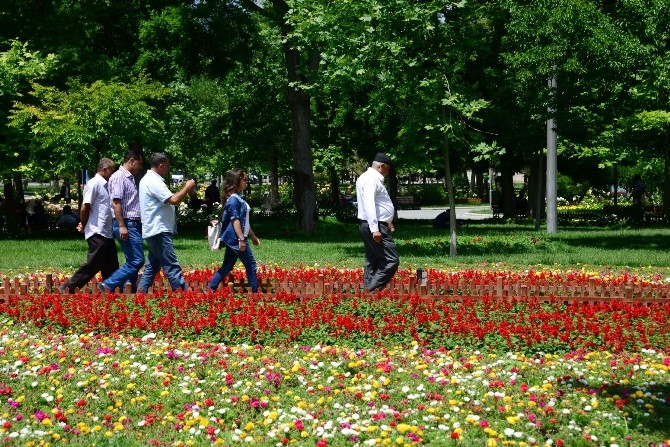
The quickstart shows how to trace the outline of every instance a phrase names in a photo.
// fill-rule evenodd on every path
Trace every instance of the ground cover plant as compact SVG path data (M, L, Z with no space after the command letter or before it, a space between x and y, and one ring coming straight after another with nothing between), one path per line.
M434 229L431 221L403 220L396 227L395 237L398 247L402 268L433 267L447 270L469 268L474 265L491 266L502 265L520 269L543 265L556 269L583 266L590 268L638 269L651 267L670 276L670 229L659 227L648 228L573 226L559 229L558 233L549 236L544 230L534 230L532 222L515 222L501 223L473 221L459 231L458 257L449 259L449 235L447 231ZM262 242L261 246L253 249L259 263L269 266L279 265L332 266L344 268L359 268L363 262L363 248L356 224L338 222L330 217L320 222L318 231L309 234L296 230L292 221L277 219L254 219L254 227ZM48 231L19 237L0 237L0 273L12 275L33 272L73 272L82 262L87 249L86 243L78 233ZM182 228L174 240L179 261L187 270L209 267L221 263L221 253L207 250L205 242L205 222L191 230Z

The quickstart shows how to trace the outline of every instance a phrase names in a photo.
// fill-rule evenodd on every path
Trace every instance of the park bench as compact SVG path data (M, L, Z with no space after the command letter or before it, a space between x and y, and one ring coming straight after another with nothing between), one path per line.
M596 223L606 221L608 216L601 211L595 210L576 210L572 211L561 211L557 212L557 221L580 223Z
M498 218L502 217L500 215L501 212L499 204L496 202L495 202L491 204L492 213L492 217L494 218Z
M420 202L412 196L399 196L396 198L396 202L398 209L420 209Z

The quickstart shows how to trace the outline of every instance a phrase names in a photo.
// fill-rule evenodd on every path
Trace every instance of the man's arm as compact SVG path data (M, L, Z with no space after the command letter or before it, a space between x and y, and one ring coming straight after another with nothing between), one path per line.
M185 198L190 190L194 188L196 184L195 180L189 179L185 184L185 186L179 191L168 198L165 202L173 205L177 205L181 203Z
M82 206L80 213L80 222L77 227L77 231L81 233L84 233L85 227L88 221L90 215L90 211L91 205L88 203L84 203Z
M128 240L128 231L123 218L123 212L122 208L121 199L115 198L112 202L112 209L114 213L114 216L117 221L119 228L119 232L121 240Z

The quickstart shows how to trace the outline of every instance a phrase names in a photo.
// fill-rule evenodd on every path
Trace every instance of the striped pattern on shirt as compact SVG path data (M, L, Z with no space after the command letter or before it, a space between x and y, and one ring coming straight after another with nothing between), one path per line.
M118 199L121 201L123 217L127 219L140 219L140 208L138 190L133 175L121 165L118 170L109 178L109 193L111 200Z

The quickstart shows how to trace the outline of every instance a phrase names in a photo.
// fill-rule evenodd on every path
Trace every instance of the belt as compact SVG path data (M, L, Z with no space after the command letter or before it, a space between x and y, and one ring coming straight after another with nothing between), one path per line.
M388 226L389 224L385 222L380 221L379 220L378 225ZM365 224L369 223L365 220L359 219L359 223L361 224L365 223Z
M142 220L138 218L123 218L126 220L132 222L139 222Z

